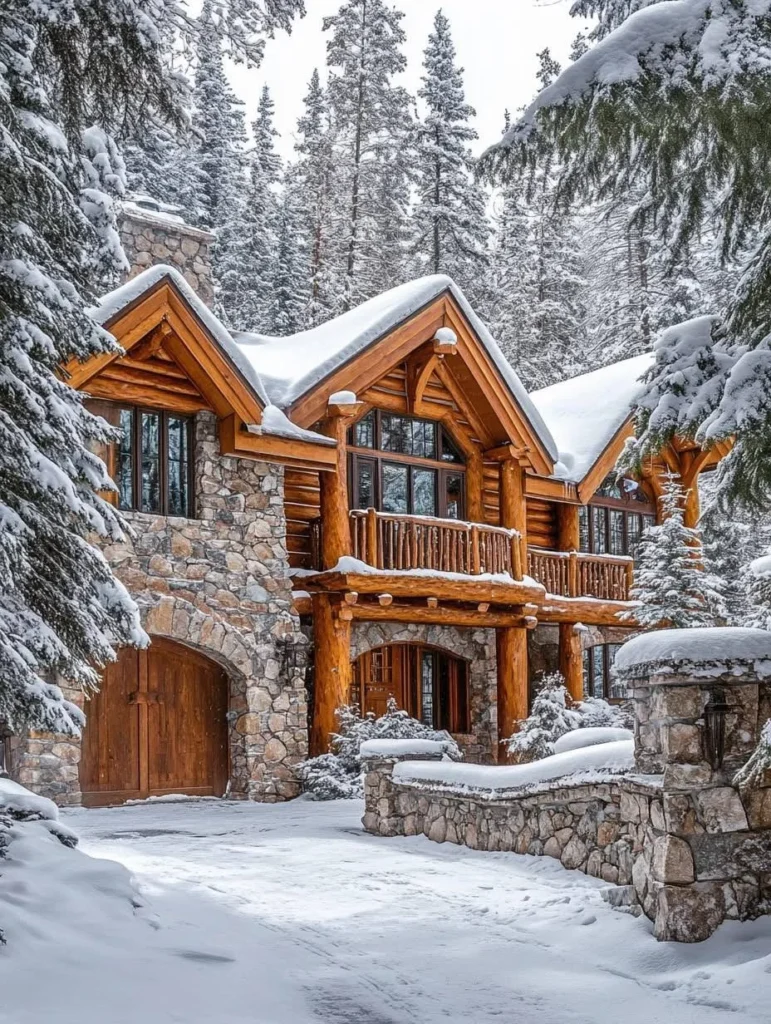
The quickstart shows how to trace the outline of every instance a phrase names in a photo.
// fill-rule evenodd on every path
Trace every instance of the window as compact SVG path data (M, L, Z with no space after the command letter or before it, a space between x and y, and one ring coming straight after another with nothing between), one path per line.
M616 555L634 555L643 531L655 522L655 505L636 481L624 479L618 480L612 475L606 479L589 506L580 508L579 519L580 550L596 553L608 553Z
M385 412L373 409L350 429L348 439L352 451L350 459L350 502L353 509L373 508L393 514L410 514L457 519L462 519L465 511L465 474L462 455L442 425L434 422Z
M607 699L615 697L612 682L612 668L618 651L622 645L613 643L595 646L584 651L583 655L584 663L584 695Z
M116 447L115 460L115 476L121 509L184 517L192 515L191 456L192 418L170 412L124 407L119 410L118 422L122 436Z

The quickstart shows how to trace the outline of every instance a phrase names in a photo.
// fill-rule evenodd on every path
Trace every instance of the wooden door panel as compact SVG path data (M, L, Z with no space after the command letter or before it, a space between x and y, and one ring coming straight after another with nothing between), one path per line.
M176 645L155 641L148 654L148 786L151 796L178 792L190 795L223 795L227 778L227 680L223 671L216 665Z
M86 702L87 727L83 731L80 775L84 806L93 806L119 802L141 796L140 766L140 705L136 699L139 678L138 663L140 652L132 649L125 649L119 652L118 661L107 668L99 692Z

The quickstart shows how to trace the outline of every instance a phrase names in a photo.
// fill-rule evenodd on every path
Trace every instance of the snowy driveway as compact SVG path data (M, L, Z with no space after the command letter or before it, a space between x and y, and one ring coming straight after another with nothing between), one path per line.
M28 978L16 972L11 990L1 984L0 1022L103 1024L426 1024L514 1022L521 1024L715 1024L768 1021L771 986L771 920L725 927L707 943L689 947L655 943L646 922L610 910L600 898L601 884L546 859L474 852L422 839L376 839L360 831L360 803L264 805L203 801L69 812L62 817L82 835L82 849L98 857L120 860L135 874L145 906L137 912L142 943L123 947L123 931L72 954L66 964L38 962ZM23 1007L5 1017L23 991Z

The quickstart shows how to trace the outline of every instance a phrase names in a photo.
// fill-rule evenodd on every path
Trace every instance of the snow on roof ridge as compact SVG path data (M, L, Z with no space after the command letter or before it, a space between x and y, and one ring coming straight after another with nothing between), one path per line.
M397 286L314 328L284 338L249 332L233 332L234 340L264 382L266 390L274 404L286 408L331 373L445 292L451 293L500 372L512 396L521 408L551 458L557 458L557 447L549 430L513 368L504 356L489 330L475 312L460 288L448 275L439 274L422 277Z
M96 305L87 310L90 317L102 326L116 316L163 279L168 278L190 305L198 318L255 393L263 407L272 404L261 380L234 341L230 333L203 301L176 268L166 264L154 264L100 298Z
M554 438L559 451L554 477L579 484L586 476L618 431L631 415L634 403L644 389L639 377L654 363L654 353L650 352L619 361L532 392L530 397Z

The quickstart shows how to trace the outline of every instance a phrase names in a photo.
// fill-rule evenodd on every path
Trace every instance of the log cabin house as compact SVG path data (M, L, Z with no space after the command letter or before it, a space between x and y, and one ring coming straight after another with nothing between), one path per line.
M297 795L293 764L327 748L338 705L354 700L378 713L391 695L415 716L453 733L472 759L492 762L527 709L533 680L542 671L560 669L573 696L608 695L613 652L634 625L620 625L617 613L629 610L634 548L644 527L655 520L662 475L674 471L688 490L688 521L698 518L696 478L722 454L676 445L638 480L617 480L613 468L631 428L629 410L650 357L642 355L529 395L458 287L440 275L402 285L313 330L283 339L227 331L188 284L190 257L201 275L206 234L177 226L176 245L162 217L135 208L126 219L137 275L103 299L92 315L119 340L125 354L67 367L70 383L87 394L90 406L121 431L121 441L104 451L132 534L104 554L137 601L153 643L147 651L123 651L88 704L83 740L29 733L9 740L11 771L21 782L63 803L101 804L174 792L279 801ZM171 265L147 266L162 240Z

